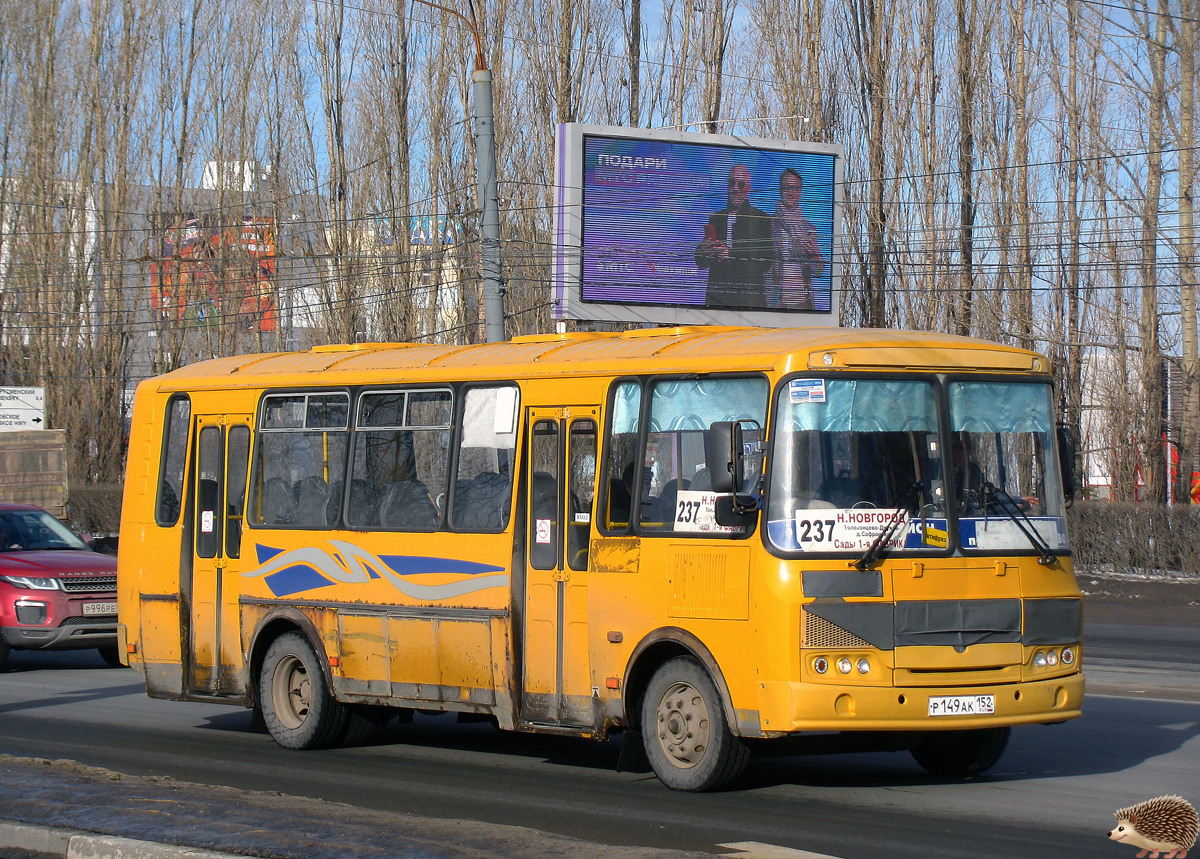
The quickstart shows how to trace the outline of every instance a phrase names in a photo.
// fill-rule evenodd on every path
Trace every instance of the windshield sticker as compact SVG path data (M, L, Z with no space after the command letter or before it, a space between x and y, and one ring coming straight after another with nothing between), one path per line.
M938 548L947 548L949 544L949 536L948 531L927 524L923 531L922 538L922 542L926 545Z
M959 524L960 538L965 549L989 550L1022 549L1030 545L1029 540L1017 523L1008 518L961 518ZM1064 519L1056 517L1030 517L1022 520L1022 524L1032 528L1051 550L1068 548Z
M816 403L826 403L825 379L797 379L789 381L789 396L791 404Z
M768 534L773 544L784 550L812 552L865 552L886 528L897 510L870 508L809 508L797 510L793 519L772 520L767 523ZM910 518L910 514L904 513L885 549L890 550L946 548L949 544L947 519Z
M745 526L723 526L716 522L715 509L718 493L707 491L681 490L677 496L674 523L674 532L681 533L741 534L745 532Z
M906 533L907 513L892 509L806 509L798 509L795 514L796 542L802 551L865 551L888 526L897 515L901 517L899 525L888 546L897 548L903 546Z

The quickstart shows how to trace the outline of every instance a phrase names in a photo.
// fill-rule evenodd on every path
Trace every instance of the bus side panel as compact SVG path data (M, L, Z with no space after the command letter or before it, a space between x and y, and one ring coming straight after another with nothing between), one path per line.
M286 598L311 623L330 662L334 693L341 701L489 713L496 710L501 724L512 724L510 596L511 533L475 534L247 529L243 539L243 559L251 558L262 545L274 553L263 553L268 566L295 552L298 565L316 564L303 590L294 590L256 568L241 573L243 642L247 645L269 607ZM374 573L364 582L347 570L338 579L316 574L317 568L328 571L356 551ZM319 599L320 606L304 604Z

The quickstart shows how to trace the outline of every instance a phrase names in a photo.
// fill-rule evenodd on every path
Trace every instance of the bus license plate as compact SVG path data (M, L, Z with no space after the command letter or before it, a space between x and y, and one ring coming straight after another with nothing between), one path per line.
M82 604L82 612L84 616L108 616L117 614L117 606L116 602L90 602Z
M974 696L959 696L929 697L928 702L928 716L980 715L995 713L994 695L976 695Z

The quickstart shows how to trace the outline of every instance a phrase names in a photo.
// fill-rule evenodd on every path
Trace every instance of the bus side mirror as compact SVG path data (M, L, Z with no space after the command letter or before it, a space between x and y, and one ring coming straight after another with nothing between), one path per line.
M737 493L742 490L743 460L742 430L738 422L723 421L712 423L705 437L705 449L706 465L710 475L712 491L722 494Z
M757 513L758 498L747 493L746 467L747 461L745 440L741 421L722 421L712 423L705 437L706 465L710 475L712 491L718 494L715 511L715 519L720 526L751 526ZM758 483L756 476L751 482L752 486Z
M1075 491L1075 466L1077 447L1077 442L1071 427L1061 424L1057 428L1057 441L1063 491L1068 508L1073 503Z

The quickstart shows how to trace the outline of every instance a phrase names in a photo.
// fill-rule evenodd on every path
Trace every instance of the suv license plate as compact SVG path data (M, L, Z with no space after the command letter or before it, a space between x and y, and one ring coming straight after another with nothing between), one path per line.
M928 702L928 716L980 715L995 713L994 695L976 695L974 696L961 696L929 697Z
M82 605L82 612L84 616L108 616L117 614L117 606L116 602L89 602Z

